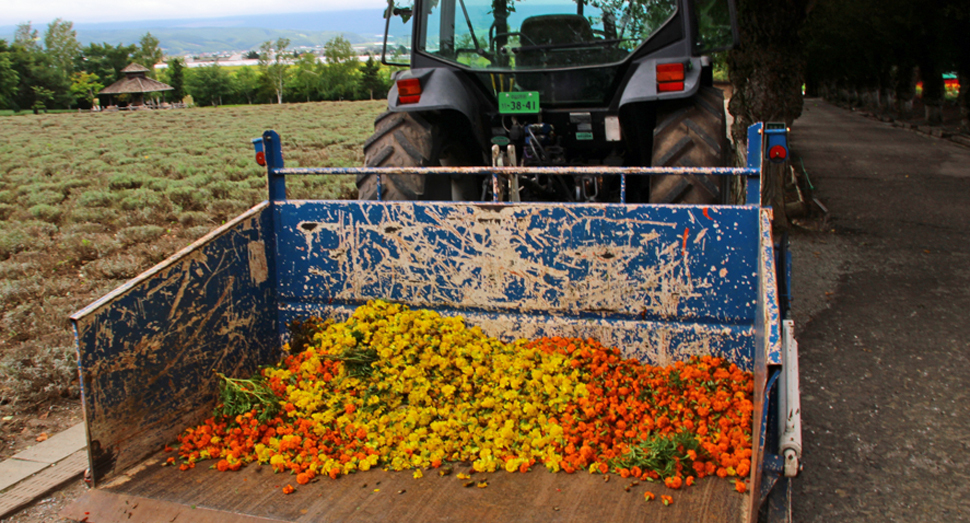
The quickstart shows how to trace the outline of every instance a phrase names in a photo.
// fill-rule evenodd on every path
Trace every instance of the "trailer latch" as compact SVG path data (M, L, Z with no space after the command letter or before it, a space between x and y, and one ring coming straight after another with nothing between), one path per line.
M764 129L765 143L764 148L767 159L775 163L783 163L787 158L788 154L787 135L788 129L785 123L781 122L766 122Z
M263 149L263 138L258 138L256 139L252 139L252 143L255 151L255 155L256 163L264 168L266 165L265 153Z

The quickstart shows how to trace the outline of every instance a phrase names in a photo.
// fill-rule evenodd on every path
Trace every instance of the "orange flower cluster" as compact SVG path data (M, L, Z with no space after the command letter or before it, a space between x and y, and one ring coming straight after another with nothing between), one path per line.
M189 428L178 437L180 455L184 461L180 469L194 468L196 462L209 459L219 459L214 468L220 471L235 471L254 461L268 461L275 472L289 471L296 476L297 483L302 485L310 482L322 469L322 463L327 459L344 465L352 461L375 464L379 455L376 450L367 445L367 432L364 428L349 424L339 429L323 427L312 419L287 417L284 413L294 412L294 405L284 402L282 414L264 423L258 420L254 411L231 419L210 418L197 428ZM317 372L323 382L329 382L337 372L338 362L326 360L317 363ZM269 380L269 386L278 397L286 398L288 384L275 377ZM305 352L287 357L287 365L292 368L299 368L307 359ZM339 474L335 468L326 474L335 479ZM354 405L347 405L346 412L354 411Z
M545 338L532 343L546 351L562 351L572 356L571 365L585 375L589 395L567 406L560 418L565 437L563 470L570 472L583 469L604 473L612 471L625 478L630 476L645 480L663 480L667 488L676 489L692 485L696 479L711 475L746 478L751 468L751 444L753 376L722 359L709 356L698 357L666 367L645 365L634 359L623 359L617 349L609 349L592 340L575 340L560 338ZM737 490L743 492L744 482L738 482Z

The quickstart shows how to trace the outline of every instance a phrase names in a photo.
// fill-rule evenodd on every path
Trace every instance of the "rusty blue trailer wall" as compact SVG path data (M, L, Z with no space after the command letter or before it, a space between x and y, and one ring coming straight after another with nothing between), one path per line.
M753 367L755 311L758 293L759 217L756 207L732 206L717 207L590 204L549 204L507 205L426 202L274 201L277 229L280 326L307 315L342 316L369 299L385 299L463 316L490 334L505 339L551 335L593 337L623 350L626 355L655 363L668 363L695 354L721 354L749 370Z
M508 339L549 335L592 337L642 360L663 365L696 354L719 354L756 373L760 385L777 344L777 309L769 225L760 206L680 206L600 204L512 204L282 200L265 202L73 316L76 330L90 453L95 480L98 484L135 465L211 413L219 389L215 371L235 376L251 376L259 366L277 362L289 321L311 315L341 318L367 300L381 298L460 315L492 336ZM756 393L756 409L762 409L760 388Z

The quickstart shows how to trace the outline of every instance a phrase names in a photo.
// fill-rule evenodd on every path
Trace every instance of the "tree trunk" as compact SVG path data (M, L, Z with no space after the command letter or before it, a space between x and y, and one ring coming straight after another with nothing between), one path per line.
M886 113L891 109L890 100L891 100L890 91L891 78L888 70L883 70L877 78L875 87L877 102L877 109L879 114L882 115Z
M763 179L761 201L762 206L771 207L773 214L773 224L776 229L781 230L788 230L790 226L785 203L785 175L788 169L788 163L774 163L767 160L763 160L764 165L763 170Z
M747 127L756 121L780 121L790 125L801 114L803 105L802 89L805 69L802 45L799 32L807 14L808 0L792 0L782 3L772 0L738 0L737 6L740 34L740 46L728 53L728 65L733 94L728 107L734 118L731 132L739 151L744 150L747 138ZM763 203L773 206L776 227L784 229L789 226L784 207L783 194L783 169L765 169L766 178L763 183ZM778 202L778 192L782 198Z
M970 132L970 71L964 71L959 74L959 79L960 87L958 101L959 107L960 109L961 121L960 125L963 132Z
M913 99L915 95L916 76L915 67L907 66L899 66L896 77L896 91L897 115L899 119L908 119L912 117Z
M919 62L920 75L923 84L922 95L922 100L925 111L925 117L927 124L937 126L942 124L942 106L945 96L945 86L941 71L935 58L931 57L927 57Z
M961 20L956 24L954 48L958 50L956 55L957 77L960 81L960 93L957 99L957 104L960 108L960 129L966 133L970 133L970 13L963 9Z
M960 125L963 132L970 132L970 14L964 13L964 18L961 25L958 25L955 47L959 50L956 57L956 66L960 87L958 98L958 104L961 118Z

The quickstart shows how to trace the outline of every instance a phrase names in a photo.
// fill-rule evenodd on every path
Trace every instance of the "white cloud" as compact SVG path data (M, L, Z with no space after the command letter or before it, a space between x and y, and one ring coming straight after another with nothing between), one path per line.
M262 0L152 0L140 0L136 2L117 0L88 0L80 2L76 0L31 0L25 1L8 2L0 12L0 26L14 25L30 21L35 28L41 30L53 19L58 18L78 23L110 22L144 20L209 18L241 15L293 13L370 8L386 5L385 0L292 0L285 3L275 3Z

